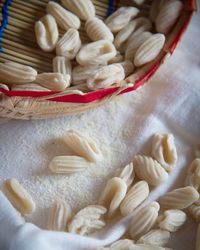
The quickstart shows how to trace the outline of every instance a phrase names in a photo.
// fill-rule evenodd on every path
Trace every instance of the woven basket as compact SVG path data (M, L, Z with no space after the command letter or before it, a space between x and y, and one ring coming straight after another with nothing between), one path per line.
M181 15L173 29L167 37L164 48L157 58L152 62L145 66L145 71L133 82L121 87L112 87L105 89L82 94L74 92L73 88L66 91L60 92L13 91L10 91L0 88L0 117L11 119L39 119L55 117L75 113L83 112L87 110L98 106L113 99L118 95L135 90L147 81L158 69L168 56L172 54L186 29L196 8L196 0L184 0L184 9ZM29 0L25 1L21 0L0 0L0 6L2 9L2 13L0 16L1 24L0 37L1 41L0 62L12 61L17 62L34 67L39 72L48 72L52 71L52 67L51 63L52 59L55 55L41 51L37 46L33 30L34 23L45 14L45 8L48 0ZM131 1L120 0L122 1L97 0L93 0L97 11L97 15L104 18L109 14L116 10L119 6L126 5ZM82 27L80 31L82 40L86 42L87 38ZM146 6L143 6L144 14Z

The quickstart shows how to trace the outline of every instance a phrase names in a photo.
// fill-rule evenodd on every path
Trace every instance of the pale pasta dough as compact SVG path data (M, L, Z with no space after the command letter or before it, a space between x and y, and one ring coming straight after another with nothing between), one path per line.
M185 185L187 186L191 186L198 190L199 192L200 190L200 158L199 160L198 158L194 160L190 165L188 169L187 174L185 181Z
M133 182L135 177L134 166L133 168L133 163L130 163L124 167L122 171L121 169L118 175L118 177L124 180L127 185L127 189L129 189Z

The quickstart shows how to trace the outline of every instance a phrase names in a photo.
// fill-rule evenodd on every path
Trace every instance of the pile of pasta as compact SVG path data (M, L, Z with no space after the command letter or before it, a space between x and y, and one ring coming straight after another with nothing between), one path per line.
M171 250L165 247L169 241L171 233L178 231L187 219L187 214L191 214L198 224L196 249L199 249L200 241L200 200L199 196L200 180L200 147L198 146L195 152L196 157L189 167L185 181L185 186L168 192L157 201L154 201L138 209L148 198L156 187L168 181L169 174L176 167L177 159L177 152L173 135L171 134L162 134L156 133L152 139L151 156L139 155L135 155L132 162L123 168L117 170L113 177L108 180L97 204L89 205L76 213L72 213L70 206L64 201L59 200L55 202L49 212L49 218L47 224L48 230L64 231L76 234L85 235L89 235L105 227L108 222L113 219L119 219L134 213L125 237L104 249L117 250L131 249L142 250ZM55 174L66 174L64 175L78 174L91 166L102 160L102 155L101 151L93 139L89 138L74 130L69 130L63 138L65 145L74 151L74 155L60 156L53 158L49 165L49 169ZM32 198L19 182L15 179L11 179L4 182L4 191L8 198L16 209L23 215L31 214L35 209L35 204Z
M104 21L97 17L95 7L91 0L61 0L61 4L53 1L48 2L46 9L47 14L35 23L35 30L36 40L40 49L46 52L50 52L55 51L56 55L52 63L52 73L44 72L38 74L36 70L28 66L12 62L0 63L0 82L7 85L1 85L1 88L16 90L53 91L64 91L68 89L87 92L107 88L111 86L122 86L130 82L134 83L136 79L147 63L153 61L161 52L165 44L166 36L171 30L178 19L183 8L183 3L179 0L157 0L151 1L139 0L132 0L133 6L121 7L117 10ZM82 22L90 42L85 44L81 40L79 31ZM59 38L59 28L65 31L63 36ZM148 11L144 13L141 11L143 4Z

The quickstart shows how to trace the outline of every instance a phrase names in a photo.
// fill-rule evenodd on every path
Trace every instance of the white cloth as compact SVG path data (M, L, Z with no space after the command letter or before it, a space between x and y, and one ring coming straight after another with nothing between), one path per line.
M111 119L107 113L107 109L111 108L112 112L116 114L116 117L123 114L124 120L120 120L119 127L123 128L128 123L132 123L132 134L126 137L125 142L127 151L121 155L128 159L133 152L139 152L149 138L149 136L155 132L167 131L173 133L176 137L178 153L180 157L174 173L174 179L179 174L175 185L171 178L172 185L180 186L184 177L184 171L193 157L193 149L197 143L200 143L200 37L200 31L199 26L200 20L200 16L195 16L189 29L174 55L161 69L157 75L140 90L134 93L130 93L122 96L117 99L112 104L108 104L90 113L90 118L95 119L95 122L102 125L102 133L107 133L103 125ZM78 236L70 234L53 232L42 230L30 223L24 224L2 193L0 193L0 250L70 250L93 249L101 245L105 245L115 240L121 235L124 230L124 224L122 223L113 228L111 234L100 235L103 240ZM193 250L195 238L195 226L193 222L189 222L176 236L176 239L172 239L170 246L177 250ZM21 127L26 128L23 122L12 122L2 125L0 132L1 152L5 152L6 142L12 131L20 131ZM16 171L16 175L26 175L27 170L22 168L20 172L9 167L0 172L0 180L1 182ZM17 155L13 150L12 157L1 154L1 164L11 163ZM118 114L115 106L119 101L123 101L123 108ZM48 122L53 127L54 121L43 121L44 126L48 126ZM62 118L62 121L68 122L67 118ZM118 130L112 132L117 136ZM77 118L73 118L74 124ZM32 123L33 131L35 123ZM12 148L12 144L8 148ZM144 150L148 150L148 146Z

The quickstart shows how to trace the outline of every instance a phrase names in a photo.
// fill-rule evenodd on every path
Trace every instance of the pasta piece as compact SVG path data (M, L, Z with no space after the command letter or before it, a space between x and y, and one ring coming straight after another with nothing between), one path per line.
M156 30L161 33L166 34L171 30L173 26L176 22L183 8L183 4L181 1L177 0L168 0L170 1L166 1L164 5L161 8L156 19Z
M144 3L146 1L144 0L133 0L131 1L138 5L140 5Z
M162 198L161 196L160 202L159 202L162 208L169 209L183 209L188 207L193 204L193 203L199 199L199 193L193 187L187 186L187 187L175 189L173 191L166 193Z
M137 207L148 197L149 193L149 188L148 183L144 181L139 181L141 182L138 182L129 190L121 204L120 207L121 214L124 216L131 214L134 210Z
M161 165L165 170L170 172L173 168L175 165L177 161L177 154L176 147L174 141L174 136L171 134L156 134L153 136L152 145L152 155Z
M123 179L124 180L126 184L128 189L129 189L129 188L132 184L134 180L135 176L134 170L133 163L129 163L129 164L125 166L123 170L119 173L119 178Z
M126 194L127 190L127 186L125 182L125 181L120 178L116 177L114 177L108 181L106 186L103 192L100 197L99 202L99 204L104 206L108 208L108 216L109 218L114 216L120 205Z
M100 150L94 141L90 138L84 136L80 133L74 130L69 130L65 135L63 138L68 147L69 147L77 154L87 159L88 161L93 162L97 162L101 160L102 160L102 154Z
M135 247L130 250L172 250L172 249L160 247L161 246L157 246L153 245L155 246L151 245L142 244L138 244L134 246Z
M117 53L115 48L113 44L109 41L105 40L101 40L94 42L84 45L79 52L76 58L77 62L81 65L83 66L88 65L101 65L106 63L114 57L115 57Z
M47 227L49 230L62 231L66 231L67 227L67 221L68 223L70 216L71 218L71 208L66 204L62 201L55 201L50 211L48 219L48 223Z
M70 77L70 83L72 79L72 68L70 60L66 57L60 56L56 56L55 58L54 56L53 63L53 72L58 73L65 75L63 76L68 78L68 74Z
M200 205L196 204L192 204L192 205L188 207L189 214L196 220L196 222L200 223Z
M37 73L37 71L31 67L27 66L17 63L12 62L9 62L5 63L0 63L0 82L3 83L12 85L15 84L23 84L27 83L32 82L36 79Z
M71 60L75 58L77 54L81 47L81 41L79 36L79 32L75 29L69 29L58 42L56 46L56 54L60 56L64 56L70 59Z
M132 248L134 245L134 241L129 239L121 239L123 240L119 240L115 242L111 245L109 249L112 250L121 250L128 249L132 249Z
M9 92L9 87L7 85L3 84L0 83L0 89L8 90Z
M134 62L135 66L139 67L145 64L154 60L159 54L162 50L164 46L165 42L165 36L162 34L158 33L153 35L149 38L143 43L140 46L137 50L135 54Z
M151 6L150 10L150 14L149 15L152 22L155 22L159 12L160 12L161 7L165 4L166 0L153 0Z
M90 162L89 162L83 158L78 156L55 156L51 162L50 161L49 167L52 172L58 174L74 174L74 173L83 171L88 167L90 166Z
M17 180L13 178L14 179L9 179L4 182L3 186L4 192L7 197L12 204L21 214L26 215L33 213L35 209L35 204L30 195L25 189Z
M57 40L58 42L59 34L57 24L55 18L51 15L48 14L35 23L35 31L36 39L38 44L41 49L47 52L50 52L54 50L56 46Z
M70 84L70 77L69 75L65 75L58 73L40 73L42 74L38 74L34 83L41 85L44 87L54 91L62 91L66 89Z
M110 30L103 21L98 18L94 17L89 19L88 20L85 25L85 29L88 36L92 41L105 40L109 40L107 41L113 42L114 41L114 37L111 31Z
M134 61L135 54L140 45L143 43L152 36L152 33L148 32L141 32L137 35L132 36L132 40L127 45L127 47L125 51L125 59L127 60Z
M135 68L133 64L130 60L127 60L122 62L119 64L123 67L124 71L126 77L130 75L134 70L134 68Z
M108 61L108 64L119 63L124 61L124 56L119 53L121 52L117 51L117 53L115 57Z
M16 91L25 91L23 90L28 91L48 91L46 92L50 91L49 89L41 86L35 83L26 83L28 84L22 84L14 85L10 88L13 90Z
M160 216L158 224L159 228L166 230L170 232L175 232L179 230L182 225L186 222L187 216L183 211L179 210L168 210L164 212L164 215Z
M115 83L119 83L125 78L125 74L124 69L119 63L117 64L113 64L101 67L92 73L91 74L89 78L87 80L87 85L89 89L94 90L105 88L110 86Z
M91 205L87 207L86 207L78 212L72 219L68 226L68 230L70 233L74 233L82 235L88 235L92 233L97 230L99 230L105 226L107 224L103 221L102 217L107 211L107 209L105 207L97 205Z
M133 7L121 7L105 20L106 25L108 26L113 33L119 32L122 29L129 23L132 18L136 16L139 12L139 11L137 8Z
M75 15L61 6L61 5L55 2L51 1L49 1L47 5L47 13L52 15L56 20L57 23L59 27L65 30L67 30L70 28L79 29L80 27L80 19Z
M153 186L157 186L161 184L167 180L168 176L167 172L164 170L158 162L149 157L138 155L134 157L133 164L135 168L136 175L141 179L143 179Z
M78 16L79 16L80 19L85 21L89 19L90 18L95 16L95 7L92 2L91 0L61 0L62 5Z
M200 224L198 224L196 238L196 246L195 250L200 250Z
M196 147L195 152L195 154L196 158L200 158L200 145L199 143Z
M191 164L188 169L186 178L185 183L186 186L191 186L195 188L196 190L200 191L200 159L195 159Z
M133 239L137 239L148 232L149 232L156 222L158 216L158 212L160 208L159 204L157 202L153 202L148 206L143 208L138 212L135 215L132 219L131 222L129 232L132 238Z
M155 229L150 231L149 232L141 237L137 242L137 243L141 243L158 246L165 246L169 241L170 237L170 233L168 231L159 229Z

